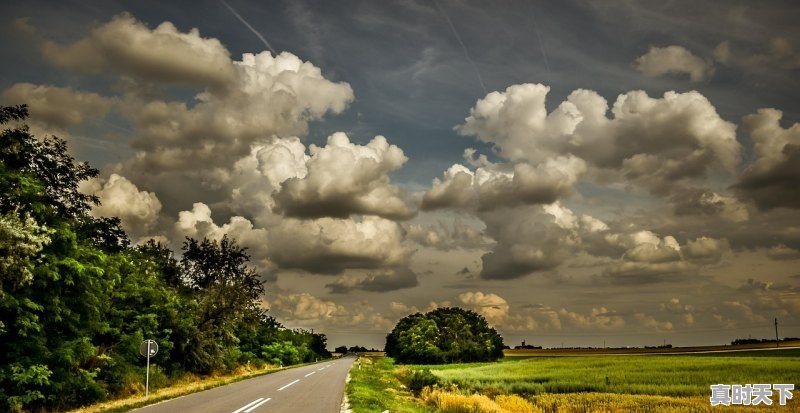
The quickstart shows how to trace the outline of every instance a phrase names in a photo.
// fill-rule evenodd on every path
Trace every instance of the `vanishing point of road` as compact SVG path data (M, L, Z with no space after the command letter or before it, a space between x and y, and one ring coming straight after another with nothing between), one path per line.
M178 413L182 412L215 413L251 413L274 412L309 413L336 413L340 411L347 375L355 359L354 357L344 357L339 359L286 370L261 376L151 405L134 411L138 413Z

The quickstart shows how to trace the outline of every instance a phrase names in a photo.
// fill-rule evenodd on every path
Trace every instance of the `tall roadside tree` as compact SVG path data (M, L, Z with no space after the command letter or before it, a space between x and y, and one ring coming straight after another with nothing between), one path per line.
M235 332L240 323L244 320L258 317L260 310L258 306L259 300L264 291L263 284L255 270L247 265L249 258L244 248L240 247L225 235L219 242L207 239L200 241L188 238L183 246L183 256L180 262L181 271L188 287L192 289L196 298L198 307L194 320L199 333L192 338L185 354L186 367L198 371L210 371L221 366L225 347L238 342Z
M109 327L104 315L108 307L108 296L116 281L104 268L106 253L78 235L81 231L92 238L94 234L83 226L93 220L87 213L97 198L79 192L78 186L81 181L95 176L98 172L84 163L77 163L68 152L65 141L55 137L36 139L24 125L9 125L14 122L25 120L28 114L26 106L0 107L0 123L5 128L0 134L0 213L3 218L3 239L12 247L1 247L4 261L12 270L5 274L0 295L0 375L0 409L17 410L24 406L34 408L46 405L53 408L82 403L104 397L105 391L96 381L97 349L92 343L92 338Z

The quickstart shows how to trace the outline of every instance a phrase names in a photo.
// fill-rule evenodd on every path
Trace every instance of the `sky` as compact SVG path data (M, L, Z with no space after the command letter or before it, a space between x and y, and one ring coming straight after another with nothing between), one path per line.
M725 344L736 338L772 338L777 317L780 336L800 337L800 26L800 8L789 1L482 1L460 0L325 1L1 1L0 104L29 104L32 133L66 138L74 156L100 169L100 175L80 188L103 201L91 211L94 216L118 216L134 243L154 238L179 251L185 237L221 239L225 234L246 248L267 289L262 306L288 327L325 332L331 345L383 347L385 336L402 316L443 306L458 306L482 313L511 346L524 342L549 347Z

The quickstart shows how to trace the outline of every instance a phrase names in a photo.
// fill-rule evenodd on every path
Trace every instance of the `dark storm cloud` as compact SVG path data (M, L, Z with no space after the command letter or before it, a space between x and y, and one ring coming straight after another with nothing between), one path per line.
M571 248L568 241L569 231L557 223L555 217L536 206L511 209L500 209L482 214L482 218L487 226L487 234L497 242L492 251L483 255L481 259L483 264L480 276L485 279L512 279L521 277L531 273L553 269L562 263L569 255Z
M8 105L27 104L33 119L52 131L63 131L75 126L80 125L90 118L102 118L112 107L114 99L107 98L94 93L77 91L69 87L60 87L48 85L36 85L29 83L17 83L4 91L0 97L3 103Z
M753 200L760 209L766 210L779 207L800 208L800 139L800 123L796 123L787 128L783 128L779 123L784 114L780 111L773 109L761 109L755 114L746 116L743 121L744 128L749 135L754 144L756 159L743 172L738 183L733 187L740 191L743 197Z
M360 290L372 292L386 292L415 287L419 285L417 274L408 268L398 268L386 269L376 272L371 272L362 277L345 275L340 277L335 281L326 285L332 293L343 294L355 290Z
M414 224L409 226L407 238L423 246L435 248L439 250L446 251L457 249L481 249L489 247L492 243L483 232L465 223L457 218L449 227L440 222L436 225L422 225Z
M349 219L322 218L314 220L283 219L280 224L270 229L270 258L283 268L296 268L318 273L337 274L349 268L374 269L381 268L389 268L406 263L412 251L402 244L405 234L401 226L394 222L376 217L365 217L359 223Z
M122 75L132 75L143 79L171 83L186 83L223 89L235 81L236 74L227 49L216 39L202 38L197 28L183 34L171 22L164 22L152 30L129 14L123 12L107 23L92 30L90 35L74 43L65 45L46 39L42 45L42 53L45 60L60 68L91 74L97 74L109 69Z
M800 259L800 250L794 249L781 244L770 247L765 254L770 258L774 260L793 260Z
M672 284L689 280L697 274L697 268L689 265L688 263L679 261L664 263L637 263L627 262L611 266L602 272L602 277L613 284L624 285L638 285L660 283L668 283Z
M670 199L674 209L674 213L679 216L690 215L701 215L722 218L722 220L733 222L740 222L747 221L750 217L750 213L746 205L741 202L734 196L725 196L709 190L698 188L685 188L674 192Z

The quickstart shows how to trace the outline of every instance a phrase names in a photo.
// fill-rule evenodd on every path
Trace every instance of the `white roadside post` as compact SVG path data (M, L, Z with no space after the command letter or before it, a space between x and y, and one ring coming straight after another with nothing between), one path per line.
M158 346L155 340L149 339L143 341L140 345L140 354L146 357L146 397L149 397L149 361L151 357L157 354L158 350Z

